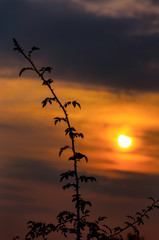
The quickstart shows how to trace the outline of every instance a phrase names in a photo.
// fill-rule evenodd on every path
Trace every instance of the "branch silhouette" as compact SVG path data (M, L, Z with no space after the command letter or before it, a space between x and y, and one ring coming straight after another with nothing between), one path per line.
M156 208L159 209L158 200L150 198L152 202L151 205L141 211L136 213L135 217L127 216L127 220L125 222L123 227L118 227L112 228L102 222L107 218L99 216L97 220L91 221L89 220L90 212L87 208L92 206L91 202L87 200L84 200L80 191L80 185L82 182L86 183L90 181L95 183L97 179L91 176L80 175L78 169L78 164L80 164L82 159L88 162L88 159L86 155L82 153L76 151L76 140L79 138L84 138L83 133L77 131L71 124L68 113L67 108L71 104L75 109L77 105L81 110L81 107L79 103L75 101L70 101L62 103L55 93L54 89L52 88L53 80L52 78L46 78L45 73L51 73L52 69L51 67L46 67L38 68L32 59L33 52L40 49L34 46L28 53L25 53L24 49L20 46L16 39L13 39L14 45L14 50L20 53L26 60L31 66L22 68L19 73L19 77L26 71L31 71L35 72L42 82L42 84L48 88L52 95L52 97L48 97L43 100L42 105L44 108L48 104L57 103L63 113L63 117L55 117L54 120L55 125L59 123L66 124L65 135L69 137L71 144L60 148L59 155L60 157L66 149L70 149L72 153L68 160L73 162L73 169L65 172L60 175L60 180L61 182L65 180L67 183L63 186L63 190L71 188L74 192L72 196L72 201L74 205L74 212L64 211L60 212L56 218L57 220L57 224L47 224L40 222L29 221L27 224L29 230L25 237L25 240L29 240L34 239L41 237L45 240L47 240L50 233L55 232L60 232L67 238L71 234L75 235L76 240L82 240L85 232L87 240L93 239L102 240L110 240L117 236L119 239L123 240L122 233L128 229L132 229L136 235L139 235L139 231L138 226L144 224L145 218L149 218L148 213ZM19 239L18 235L14 240Z

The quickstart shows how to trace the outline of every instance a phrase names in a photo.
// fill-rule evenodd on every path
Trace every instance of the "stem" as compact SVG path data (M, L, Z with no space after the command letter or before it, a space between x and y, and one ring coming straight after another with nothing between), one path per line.
M49 89L51 92L53 96L56 100L60 107L62 109L65 116L66 122L68 126L69 129L71 129L71 127L67 112L66 110L55 93L51 86L44 77L43 74L41 74L33 62L30 57L26 55L24 51L21 48L17 42L15 42L16 45L19 51L24 57L31 65L33 69ZM75 178L76 186L75 188L77 200L77 240L80 240L81 238L80 220L80 213L79 198L80 194L79 193L79 180L77 168L77 159L74 159L74 166ZM72 147L72 149L71 147L74 157L76 153L75 148L75 144L74 137L71 133L70 135L71 141Z

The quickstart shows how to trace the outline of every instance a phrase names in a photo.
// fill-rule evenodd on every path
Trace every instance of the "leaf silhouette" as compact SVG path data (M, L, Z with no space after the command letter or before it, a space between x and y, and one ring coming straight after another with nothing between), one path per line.
M75 173L75 171L72 171L70 170L66 172L61 174L60 177L61 175L60 182L64 180L63 179L69 180L67 179L70 177L74 177Z
M24 71L29 70L33 70L33 68L28 67L26 68L22 68L20 72L19 71L19 76L21 76Z
M55 117L55 119L54 117L55 123L54 121L55 125L59 122L63 121L66 122L66 118Z
M75 109L76 106L77 104L80 109L81 109L81 108L80 104L76 101L73 101L72 103Z
M72 101L69 101L65 103L64 106L65 108L72 103L70 102Z
M63 152L65 150L71 147L67 146L69 145L65 146L61 148L60 147L59 155L60 157Z

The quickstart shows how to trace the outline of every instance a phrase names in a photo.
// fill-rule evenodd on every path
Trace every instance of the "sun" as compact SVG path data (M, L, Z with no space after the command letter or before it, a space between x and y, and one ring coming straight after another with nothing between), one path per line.
M120 135L118 138L118 142L119 146L123 148L127 148L130 147L131 143L132 143L132 139L129 137L124 135Z

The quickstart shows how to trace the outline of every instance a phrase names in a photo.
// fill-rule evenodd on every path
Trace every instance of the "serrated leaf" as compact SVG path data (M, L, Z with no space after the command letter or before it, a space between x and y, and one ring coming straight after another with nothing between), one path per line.
M61 122L61 120L65 121L66 123L66 119L64 118L56 117L54 118L55 122L54 121L55 125L59 122Z
M65 172L60 175L61 179L60 177L60 182L64 179L68 180L69 177L74 177L75 172L70 170L66 172Z
M89 180L93 182L94 180L96 183L96 178L94 177L88 177L83 175L79 177L79 179L82 183L84 180L85 183L89 181Z
M45 107L48 102L51 104L52 104L52 101L56 101L56 98L45 98L42 102L42 107Z

